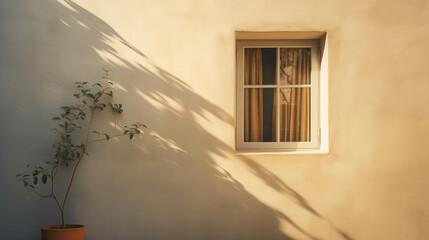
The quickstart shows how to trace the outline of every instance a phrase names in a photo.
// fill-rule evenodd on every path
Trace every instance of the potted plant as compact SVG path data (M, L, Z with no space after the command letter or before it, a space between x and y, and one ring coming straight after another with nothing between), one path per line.
M137 122L129 126L123 126L123 130L120 134L112 135L94 130L94 118L101 112L109 108L116 114L121 114L123 111L121 104L113 104L110 102L113 96L113 84L110 80L109 71L104 69L104 73L102 77L104 83L96 82L94 85L87 82L75 82L76 86L79 92L72 95L77 99L77 103L67 106L61 107L63 112L60 116L56 116L51 119L58 121L57 127L50 130L59 138L51 145L55 153L52 161L46 161L44 166L32 166L28 165L23 173L17 175L18 180L22 182L24 187L28 190L43 198L50 198L54 199L61 215L61 225L54 225L46 226L41 228L43 240L60 240L64 239L71 240L83 239L84 229L84 225L70 224L66 224L66 218L65 211L73 183L75 179L78 168L83 159L89 155L87 151L88 147L93 143L97 143L126 135L131 139L136 135L142 132L141 128L147 128L144 124ZM65 193L62 199L57 195L55 181L62 174L66 172L58 170L64 167L72 167L72 173L68 180L64 190ZM48 193L42 193L39 189L40 183L49 185ZM83 142L76 143L79 139Z

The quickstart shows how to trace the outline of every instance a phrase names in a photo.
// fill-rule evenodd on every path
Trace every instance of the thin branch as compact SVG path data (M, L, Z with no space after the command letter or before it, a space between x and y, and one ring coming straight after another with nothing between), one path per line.
M88 144L94 143L95 142L107 140L107 138L101 138L103 139L98 139L90 141ZM109 137L109 139L111 139L122 136L126 135L127 134L122 134L124 133L120 134Z
M57 173L59 166L59 162L60 160L58 159L57 165L52 168L50 176L51 178L51 194L53 198L54 198L61 213L63 216L63 210L60 202L56 194L55 193L55 187L54 189L55 181L55 177ZM61 150L63 143L62 141L59 148L59 152ZM60 157L61 159L61 154ZM54 171L55 169L55 173Z
M90 129L91 129L91 125L94 117L94 111L95 110L91 109L91 116L90 121L88 127L87 133L85 146L83 150L83 152L81 156L78 160L74 168L72 175L63 203L62 210L64 211L68 198L74 179L76 172L77 169L81 161L85 155L86 150L88 146Z
M54 187L54 183L55 175L53 175L54 168L58 169L57 165L56 167L52 168L51 173L51 194L52 196L55 200L61 213L62 214L63 214L63 210L59 200L56 194L55 195Z

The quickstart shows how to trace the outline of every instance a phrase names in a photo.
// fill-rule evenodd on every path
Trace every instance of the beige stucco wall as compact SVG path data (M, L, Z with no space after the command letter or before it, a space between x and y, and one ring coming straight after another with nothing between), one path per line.
M390 239L429 239L429 109L429 9L427 0L376 0L230 1L145 1L139 0L117 1L4 1L0 2L0 191L0 230L10 239L39 239L38 227L59 222L53 200L41 200L24 191L14 177L28 162L41 162L52 155L49 148L54 138L47 130L55 124L49 119L59 112L59 108L73 99L70 94L74 81L99 79L103 67L111 70L112 78L118 86L116 100L125 105L125 114L116 118L106 113L97 119L100 130L115 132L114 123L125 124L139 120L149 125L146 133L130 143L125 139L91 146L89 159L82 163L68 211L69 220L87 225L87 239L353 239L369 240ZM238 155L234 154L235 86L235 31L327 31L329 48L329 108L330 154L296 155Z

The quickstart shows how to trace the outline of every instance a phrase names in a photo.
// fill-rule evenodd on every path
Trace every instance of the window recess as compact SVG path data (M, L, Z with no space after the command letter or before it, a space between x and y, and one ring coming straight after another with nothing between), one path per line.
M236 143L238 151L283 151L316 150L320 148L320 119L319 107L320 103L319 92L319 85L320 57L318 40L237 40L237 116Z

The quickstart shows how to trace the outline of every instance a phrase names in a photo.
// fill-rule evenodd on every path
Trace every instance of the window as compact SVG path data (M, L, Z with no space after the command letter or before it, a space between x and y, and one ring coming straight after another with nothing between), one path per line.
M320 53L318 40L237 40L237 121L236 138L237 150L242 151L297 151L320 150L321 142L320 105Z

